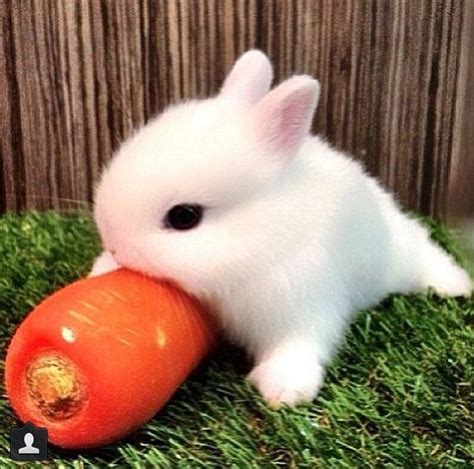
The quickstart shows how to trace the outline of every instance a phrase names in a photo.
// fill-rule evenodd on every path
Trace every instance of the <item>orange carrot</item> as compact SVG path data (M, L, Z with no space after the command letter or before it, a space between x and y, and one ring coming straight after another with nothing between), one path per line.
M20 419L48 429L50 441L62 447L72 448L97 446L117 440L144 424L165 404L180 384L211 348L217 334L211 320L196 301L174 286L165 282L158 282L128 270L121 269L111 273L78 281L60 290L45 300L28 316L15 333L8 350L6 361L5 378L7 393L13 407Z

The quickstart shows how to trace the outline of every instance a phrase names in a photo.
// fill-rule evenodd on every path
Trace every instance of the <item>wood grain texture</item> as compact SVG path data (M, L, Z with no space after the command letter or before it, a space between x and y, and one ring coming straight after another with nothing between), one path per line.
M321 80L322 94L313 128L334 144L365 162L370 173L378 175L407 207L445 218L454 168L462 172L462 146L455 141L464 116L462 94L467 86L467 78L462 79L462 52L468 26L466 0L54 0L0 0L0 136L1 140L0 211L72 207L75 201L92 201L94 183L104 162L108 160L123 138L170 103L192 97L203 97L216 92L233 62L245 49L257 47L267 52L274 63L277 82L294 73L308 73Z
M468 1L465 6L465 26L463 33L460 70L458 75L459 89L457 96L456 114L454 128L454 145L451 163L451 177L449 182L448 199L448 211L449 221L453 223L464 222L468 219L474 224L474 99L474 1Z

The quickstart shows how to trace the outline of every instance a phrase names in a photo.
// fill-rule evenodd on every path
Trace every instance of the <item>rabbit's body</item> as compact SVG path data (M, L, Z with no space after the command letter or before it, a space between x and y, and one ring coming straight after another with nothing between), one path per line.
M114 268L118 263L158 277L169 277L212 307L230 338L244 346L257 362L249 377L270 403L292 403L314 398L322 382L324 366L340 342L348 322L357 310L374 305L390 293L420 291L432 286L440 293L451 295L470 294L471 282L467 274L443 251L431 241L425 228L402 212L389 194L364 172L360 164L334 149L321 139L307 135L317 96L316 82L306 77L294 77L264 97L271 79L268 62L259 52L249 52L238 62L219 97L174 108L153 122L126 143L105 173L97 192L96 217L106 250L114 252L114 258L106 252L96 263L93 274ZM197 207L204 207L203 219L192 230L174 231L157 225L170 206L191 202ZM186 138L177 138L177 124ZM210 137L205 130L216 130ZM137 181L127 185L131 177Z

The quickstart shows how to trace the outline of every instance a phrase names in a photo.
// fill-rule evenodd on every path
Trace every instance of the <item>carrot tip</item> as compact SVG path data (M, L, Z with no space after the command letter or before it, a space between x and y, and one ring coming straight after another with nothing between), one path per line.
M37 408L44 417L55 420L66 420L76 415L83 406L87 399L86 387L80 377L74 364L68 359L55 354L48 354L36 358L29 366L26 371L26 382L28 393L33 405Z

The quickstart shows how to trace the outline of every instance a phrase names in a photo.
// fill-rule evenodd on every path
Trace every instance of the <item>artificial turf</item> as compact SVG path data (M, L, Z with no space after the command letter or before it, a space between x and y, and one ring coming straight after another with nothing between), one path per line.
M242 351L228 345L221 346L180 388L167 406L144 427L124 441L92 451L69 452L50 446L51 465L63 467L95 467L107 465L118 467L322 467L326 468L361 467L470 467L474 455L473 436L473 323L474 299L441 299L430 293L426 295L392 296L375 308L360 314L348 333L346 342L328 370L325 384L315 402L293 409L270 410L243 378L251 366ZM0 348L2 352L0 366L2 377L5 351L9 338L21 320L38 301L56 289L86 274L94 257L99 251L99 242L93 224L87 215L62 215L50 213L29 213L19 216L8 214L0 218ZM0 468L14 466L9 457L9 429L17 424L2 390L0 401ZM460 259L452 236L440 225L429 221L433 237Z

